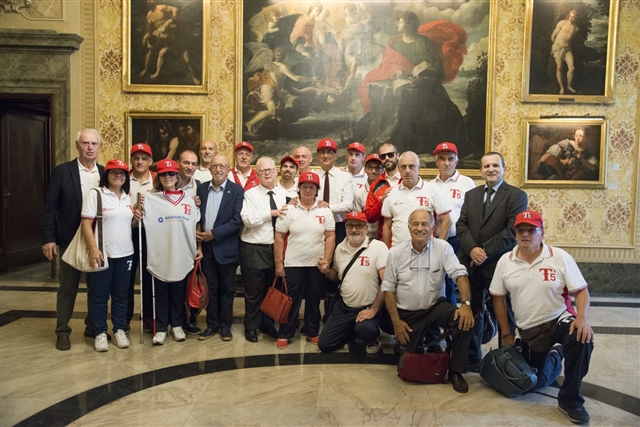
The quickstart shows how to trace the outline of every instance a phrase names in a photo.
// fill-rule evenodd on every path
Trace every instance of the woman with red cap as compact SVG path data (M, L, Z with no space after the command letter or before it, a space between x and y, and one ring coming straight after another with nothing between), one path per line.
M319 305L323 286L324 276L317 267L319 261L324 260L330 264L335 247L335 223L332 212L328 207L320 208L316 201L320 184L319 176L313 172L303 172L298 179L299 203L288 210L287 216L277 219L274 249L274 255L276 267L276 277L286 277L289 294L293 301L288 322L280 325L276 344L278 349L286 349L289 339L294 337L298 315L303 296L305 300L304 329L309 341L316 346L318 342L320 317ZM284 237L289 232L285 253L284 246Z
M147 259L148 270L152 274L156 324L153 339L153 345L161 345L165 344L169 323L172 328L173 339L178 342L185 341L186 336L182 328L185 321L185 304L187 276L194 266L194 260L202 258L200 244L196 242L196 225L200 218L194 199L181 190L182 184L177 161L165 158L157 163L157 175L154 179L153 192L146 195L143 200L144 206L144 223L148 248Z
M111 295L112 323L117 348L126 348L130 346L126 334L126 315L128 300L128 287L130 271L134 250L132 241L131 224L134 214L129 195L130 178L128 172L128 166L123 160L110 160L105 167L97 191L91 191L84 201L81 226L83 236L88 246L91 265L96 268L108 259L108 268L103 271L88 273L87 277L88 297L88 305L96 335L94 345L96 352L108 352L107 325L108 300ZM93 230L93 225L98 209L98 196L101 200L104 254L98 248ZM138 211L135 219L141 219Z

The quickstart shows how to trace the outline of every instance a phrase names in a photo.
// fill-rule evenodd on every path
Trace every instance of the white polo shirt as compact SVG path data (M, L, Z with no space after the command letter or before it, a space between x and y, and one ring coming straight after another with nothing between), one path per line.
M368 181L368 178L365 172L364 164L361 169L357 174L353 174L352 177L354 192L355 193L358 189L363 188ZM348 173L348 168L347 171Z
M414 210L419 208L427 210L433 214L442 215L451 212L450 204L439 187L432 183L426 182L419 178L418 182L413 188L407 189L401 182L397 187L392 189L388 196L384 200L381 213L383 217L392 219L392 247L411 240L410 233L408 227L408 220L410 215Z
M318 173L320 180L320 187L318 191L318 200L323 200L325 175L329 174L329 185L330 189L329 194L330 198L329 203L329 207L334 215L335 222L343 222L348 212L352 211L353 203L353 180L350 172L345 172L334 166L329 171L319 170Z
M400 173L398 170L393 176L389 176L385 170L386 179L389 183L389 185L393 188L398 187L401 177Z
M121 258L133 254L134 250L132 240L131 222L133 217L133 211L130 197L126 194L122 193L119 199L116 194L106 188L100 188L102 197L103 232L104 246L107 257L112 258ZM97 214L97 198L98 194L94 191L91 191L84 200L83 207L81 214L82 218L95 219Z
M325 253L325 231L335 231L335 222L332 214L329 208L319 208L316 203L309 209L304 208L300 203L296 206L290 206L287 215L283 218L278 218L276 225L276 231L282 233L290 233L288 238L284 263L285 267L316 267L320 257L324 257Z
M244 200L241 212L241 216L244 226L241 231L240 239L244 242L254 244L274 244L274 230L272 224L270 198L269 191L273 191L273 196L277 207L279 208L286 204L286 190L276 186L271 190L267 189L263 184L245 191ZM289 209L293 208L290 205Z
M276 184L276 186L282 189L286 192L286 196L292 199L298 197L298 191L297 178L298 177L294 178L294 185L289 189L284 188L280 182L280 179Z
M453 176L444 181L441 180L439 175L431 181L441 189L444 195L450 202L451 212L449 213L451 220L451 226L449 232L449 237L456 236L456 223L459 219L466 192L476 187L475 182L470 178L461 174L456 170ZM436 236L439 230L439 227L435 227Z
M83 200L85 199L89 191L93 188L98 188L100 180L100 173L96 163L94 162L93 168L90 170L83 165L82 165L78 157L77 161L79 170L81 189Z
M193 178L197 180L202 183L212 180L212 176L210 170L199 165L193 176Z
M134 205L137 203L139 194L145 194L149 193L153 191L153 174L149 170L147 177L143 182L135 178L133 172L130 173L130 187L129 196L131 200ZM132 228L137 228L139 225L139 221L133 220L131 224Z
M366 206L366 202L368 194L370 187L370 185L367 181L364 186L355 191L354 198L354 202L353 211L364 212ZM370 239L377 239L378 237L379 221L375 221L368 224L368 232L367 234Z
M193 198L193 197L197 196L197 187L199 183L199 182L196 181L194 177L192 177L187 184L182 187L181 190L183 190L186 194L188 196Z
M569 293L574 293L588 286L575 261L567 252L562 249L543 244L543 249L539 257L530 264L516 257L518 246L503 255L497 264L489 290L492 295L503 296L510 292L515 319L517 326L522 329L529 329L559 317L566 310L565 295L565 287Z
M340 293L347 307L356 308L370 306L374 301L380 289L380 279L379 272L385 268L389 250L384 243L378 240L370 240L366 238L363 244L357 248L352 247L346 239L337 246L334 253L333 268L341 279ZM343 272L357 251L363 247L367 247L358 257L344 277Z
M431 238L427 246L419 253L413 248L411 240L391 248L387 261L384 279L381 290L396 293L397 307L406 310L421 310L430 308L441 296L445 296L445 273L455 281L461 276L467 276L467 270L459 261L449 243L441 239Z

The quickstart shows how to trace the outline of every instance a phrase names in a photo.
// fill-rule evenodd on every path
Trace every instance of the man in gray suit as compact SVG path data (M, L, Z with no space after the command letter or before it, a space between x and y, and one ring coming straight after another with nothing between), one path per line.
M504 175L506 168L503 156L495 151L482 155L480 172L486 184L468 191L465 195L460 217L456 224L456 233L460 242L460 247L457 253L459 260L468 270L471 287L471 307L476 317L469 350L469 370L476 370L482 357L481 345L484 326L484 301L498 261L502 255L515 247L516 243L514 224L517 214L527 209L528 200L525 192L504 182ZM509 322L512 334L515 330L515 321L509 307ZM510 299L507 304L510 308Z

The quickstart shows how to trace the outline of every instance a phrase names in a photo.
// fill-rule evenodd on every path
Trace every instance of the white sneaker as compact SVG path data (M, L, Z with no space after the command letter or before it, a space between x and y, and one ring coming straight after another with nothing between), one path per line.
M185 333L182 328L183 327L174 327L176 328L172 328L172 333L174 341L179 342L185 341L186 337Z
M108 351L108 342L106 333L101 333L95 337L94 346L94 347L97 352L104 352Z
M381 345L378 339L377 341L368 342L366 346L366 353L370 355L373 355L378 353L381 349Z
M152 343L153 341L153 345L159 346L160 345L164 345L166 338L167 333L165 332L157 332L153 338Z
M122 330L117 330L114 335L115 337L117 347L121 349L124 349L129 347L129 341L126 335L126 332Z

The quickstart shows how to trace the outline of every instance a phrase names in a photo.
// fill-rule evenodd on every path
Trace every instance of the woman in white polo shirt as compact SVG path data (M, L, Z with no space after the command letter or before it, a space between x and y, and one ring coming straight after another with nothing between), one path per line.
M293 300L288 322L280 326L276 344L278 349L286 348L289 340L295 336L296 322L303 296L305 300L305 308L304 321L305 333L312 344L317 345L319 333L320 313L319 305L323 288L324 276L317 267L319 260L326 260L330 265L335 247L335 222L330 207L319 207L316 200L320 183L318 175L313 172L303 172L298 179L299 203L293 209L289 209L286 216L277 220L274 250L277 277L286 277L289 294ZM289 233L285 253L284 246L284 238Z
M96 352L104 352L108 350L107 329L108 300L111 295L112 323L117 348L126 348L130 346L126 334L126 315L128 300L128 284L134 250L132 241L131 224L134 214L129 196L130 181L127 164L121 160L110 160L105 167L100 180L98 191L91 191L85 199L82 211L82 235L90 248L89 253L91 263L95 268L105 260L105 255L97 247L92 227L97 214L97 197L101 196L104 249L108 258L109 269L87 274L88 305L96 335L94 344ZM138 213L136 219L141 219Z

